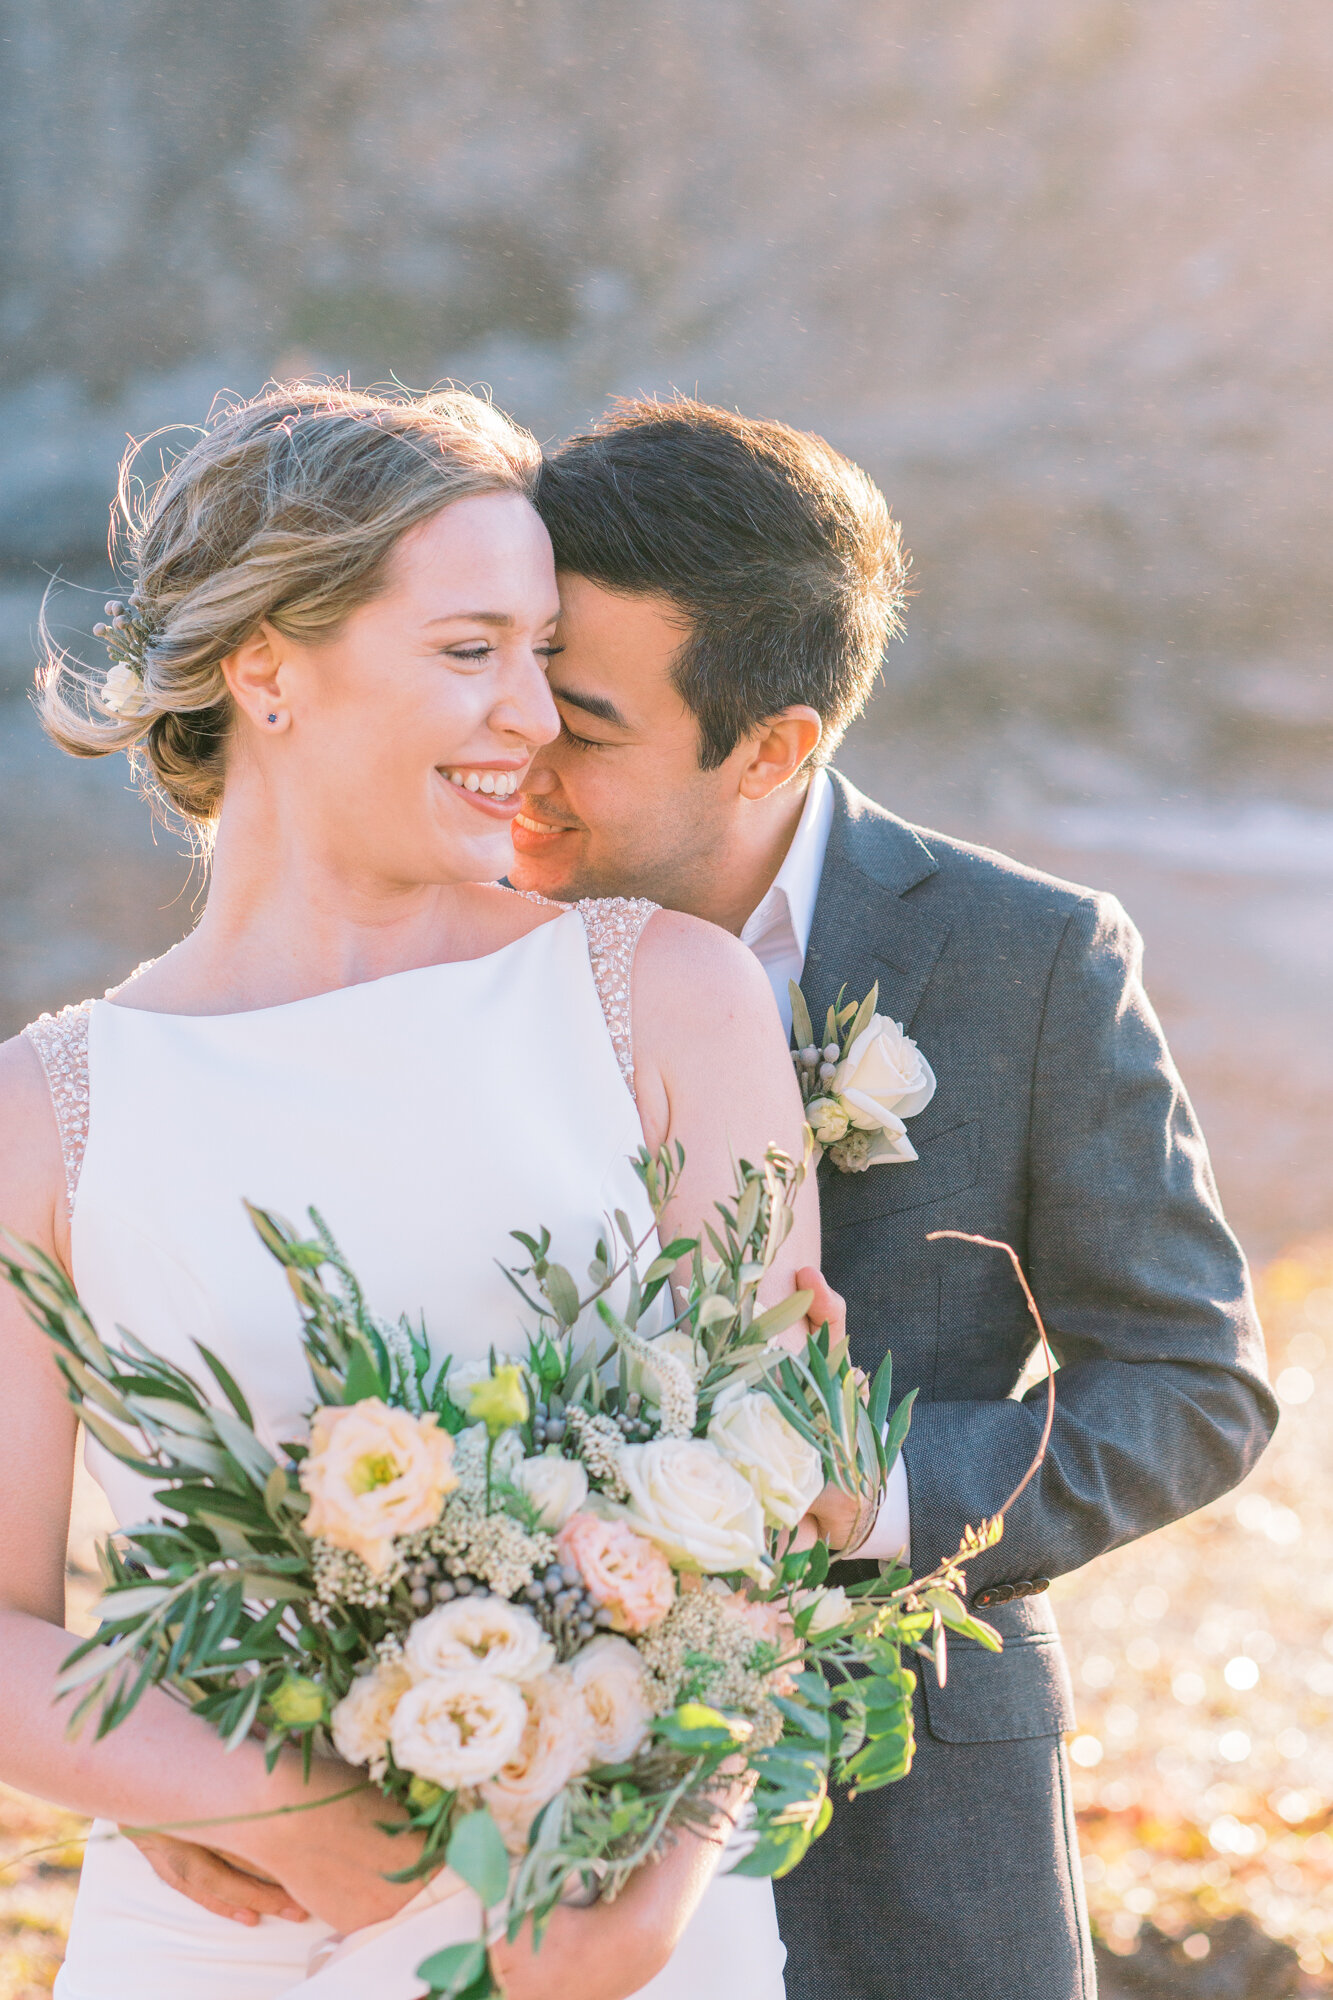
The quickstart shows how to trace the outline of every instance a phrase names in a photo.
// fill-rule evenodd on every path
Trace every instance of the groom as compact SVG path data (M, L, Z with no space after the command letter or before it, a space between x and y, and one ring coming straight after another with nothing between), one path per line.
M818 438L686 401L627 404L551 456L538 495L561 575L563 649L550 666L563 734L536 758L515 832L515 885L557 896L637 894L720 923L753 947L789 1021L788 978L799 979L817 1024L840 989L858 1001L878 980L881 1011L904 1024L939 1077L935 1099L909 1126L917 1160L821 1177L825 1273L846 1298L854 1359L868 1371L892 1348L896 1394L920 1390L903 1463L863 1555L907 1550L919 1573L1003 1502L1029 1462L1042 1428L1046 1389L1011 1398L1035 1337L1019 1291L996 1253L926 1237L941 1227L983 1232L1022 1254L1060 1362L1050 1450L995 1547L969 1566L970 1599L1004 1634L1002 1657L952 1644L947 1687L921 1672L915 1768L904 1782L837 1807L830 1829L777 1892L792 2000L1089 2000L1095 1987L1062 1736L1074 1722L1069 1676L1045 1590L1049 1579L1203 1505L1244 1477L1276 1421L1245 1264L1222 1216L1202 1138L1139 978L1139 938L1116 902L895 818L827 767L842 734L863 706L900 613L906 567L897 527L875 485Z

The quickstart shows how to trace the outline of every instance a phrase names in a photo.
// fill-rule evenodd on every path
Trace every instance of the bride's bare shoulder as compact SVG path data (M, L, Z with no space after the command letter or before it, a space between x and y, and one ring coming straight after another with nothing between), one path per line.
M459 910L466 913L470 932L480 956L526 935L565 914L570 906L527 896L498 884L469 884L458 889Z
M673 1013L703 1011L717 1024L734 1014L752 1020L755 1010L778 1021L769 981L757 959L737 938L708 921L660 908L646 925L636 954L634 981L635 1009L660 1007Z

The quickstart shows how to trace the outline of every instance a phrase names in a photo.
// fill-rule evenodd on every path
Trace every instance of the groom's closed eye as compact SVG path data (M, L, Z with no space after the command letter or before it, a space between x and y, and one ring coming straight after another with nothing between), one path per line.
M623 731L629 731L628 722L611 698L595 693L558 688L552 690L561 714L562 739L572 747L580 749L601 749L615 746L605 740L586 736L572 727L565 711L570 709Z
M582 750L598 750L611 747L608 743L578 735L562 720L561 740L570 746Z

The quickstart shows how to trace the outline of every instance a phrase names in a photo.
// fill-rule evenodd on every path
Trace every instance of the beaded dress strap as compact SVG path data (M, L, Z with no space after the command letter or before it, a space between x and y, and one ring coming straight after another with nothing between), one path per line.
M575 904L584 924L593 976L617 1062L631 1096L635 1098L634 1065L631 1008L631 974L637 944L650 918L661 907L647 898L582 898ZM535 891L517 891L524 899L559 908L570 908Z
M89 1023L93 999L65 1007L57 1014L44 1013L21 1031L35 1049L47 1079L60 1135L69 1209L72 1213L90 1128ZM108 997L157 963L156 959L145 960L103 997Z
M46 1012L22 1031L39 1058L47 1079L60 1137L69 1209L72 1213L89 1131L89 1079L88 1046L91 999L52 1014Z

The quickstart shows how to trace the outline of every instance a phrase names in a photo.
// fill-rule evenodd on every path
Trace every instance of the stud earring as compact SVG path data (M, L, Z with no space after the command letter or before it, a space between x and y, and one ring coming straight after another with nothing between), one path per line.
M277 713L270 713L267 717L267 722L271 725L277 724L279 717Z

